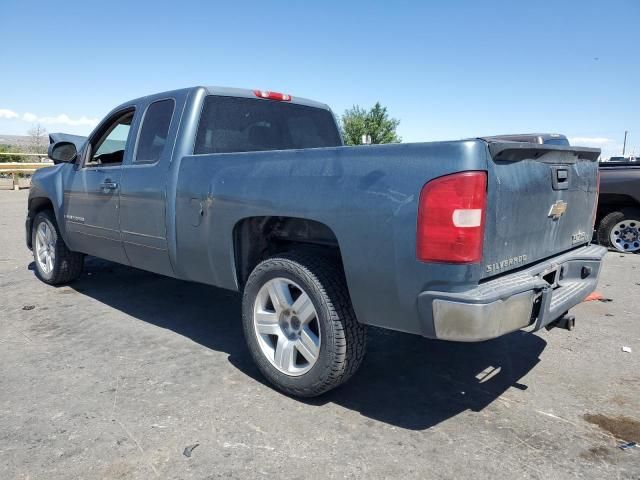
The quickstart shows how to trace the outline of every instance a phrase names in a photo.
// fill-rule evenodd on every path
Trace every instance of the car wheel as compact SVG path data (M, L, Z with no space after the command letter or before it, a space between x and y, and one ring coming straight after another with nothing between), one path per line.
M597 235L598 243L615 249L621 252L627 253L640 251L640 209L634 208L625 208L618 211L614 211L609 213L603 217L598 226Z
M310 397L319 395L345 382L359 368L365 353L366 328L357 321L351 305L343 273L331 259L309 253L294 252L270 258L260 263L250 275L244 290L243 301L243 329L250 352L259 369L271 383L284 392L295 396Z
M38 213L35 218L32 229L32 246L36 275L44 282L51 285L65 284L74 280L80 276L83 267L84 255L80 253L69 251L60 234L53 213L47 210Z

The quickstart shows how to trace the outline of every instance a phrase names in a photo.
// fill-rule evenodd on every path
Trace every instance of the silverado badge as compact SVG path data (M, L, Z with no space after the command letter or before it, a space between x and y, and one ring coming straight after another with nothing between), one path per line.
M526 254L505 259L485 266L485 273L497 273L503 269L508 268L526 263L528 258Z
M561 200L557 200L551 207L547 216L553 218L553 220L557 220L566 212L567 208L567 203Z

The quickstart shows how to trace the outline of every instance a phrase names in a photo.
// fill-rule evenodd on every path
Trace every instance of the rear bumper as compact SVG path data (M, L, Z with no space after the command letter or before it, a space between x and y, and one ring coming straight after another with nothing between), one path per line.
M487 340L524 328L535 331L556 320L571 308L580 303L596 288L602 261L607 249L596 245L589 245L547 260L519 272L507 274L482 284L468 291L454 293L433 291L422 292L418 298L418 307L423 325L423 331L434 331L436 338L447 340L469 342Z

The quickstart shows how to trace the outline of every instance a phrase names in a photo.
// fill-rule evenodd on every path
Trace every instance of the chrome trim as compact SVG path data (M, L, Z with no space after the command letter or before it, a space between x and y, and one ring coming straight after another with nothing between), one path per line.
M535 291L527 291L503 300L499 300L486 304L473 304L439 300L433 300L433 314L436 334L438 339L466 342L487 340L527 327L532 321L533 304L536 296Z

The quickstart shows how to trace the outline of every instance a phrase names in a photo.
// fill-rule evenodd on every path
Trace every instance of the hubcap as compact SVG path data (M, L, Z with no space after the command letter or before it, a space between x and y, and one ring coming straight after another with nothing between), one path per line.
M640 220L624 220L615 225L611 231L610 238L612 245L618 250L624 252L634 252L640 250Z
M274 278L263 285L259 291L254 305L253 316L254 327L261 351L274 367L283 373L292 376L302 375L310 370L316 364L320 350L320 325L317 314L310 297L301 287L291 280L283 278Z
M35 256L37 262L40 268L45 274L51 274L55 260L55 244L52 230L46 222L42 222L38 225L36 233Z

